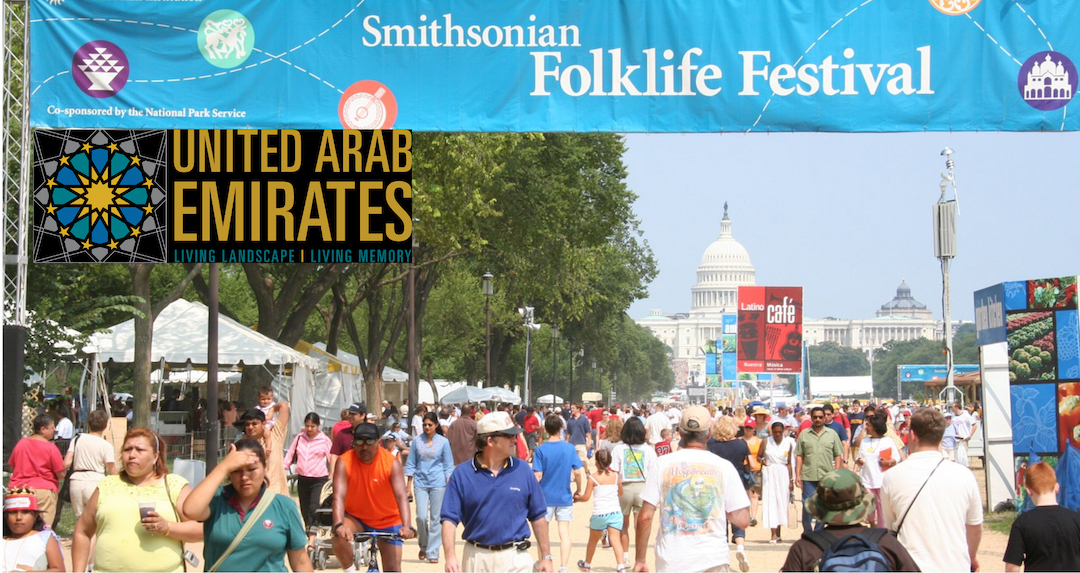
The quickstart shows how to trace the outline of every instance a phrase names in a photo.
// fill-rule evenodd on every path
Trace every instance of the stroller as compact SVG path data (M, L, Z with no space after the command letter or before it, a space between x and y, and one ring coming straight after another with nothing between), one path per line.
M309 550L309 556L315 570L325 569L329 556L333 553L332 542L332 480L325 482L320 493L320 505L315 514L312 525L308 531L315 534L315 538Z

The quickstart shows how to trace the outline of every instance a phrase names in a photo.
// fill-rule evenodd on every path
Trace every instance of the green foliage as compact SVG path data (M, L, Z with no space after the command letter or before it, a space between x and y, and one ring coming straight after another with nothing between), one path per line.
M932 364L946 364L946 356L943 352L945 342L922 339L907 341L890 341L885 343L883 350L875 351L873 374L875 396L883 397L895 397L897 390L897 365ZM978 349L975 344L974 325L965 325L959 329L953 340L954 364L978 364ZM903 389L904 396L924 389L921 385L908 384Z
M859 350L843 347L834 342L827 342L809 347L810 374L824 376L857 376L870 374L870 364L865 354Z

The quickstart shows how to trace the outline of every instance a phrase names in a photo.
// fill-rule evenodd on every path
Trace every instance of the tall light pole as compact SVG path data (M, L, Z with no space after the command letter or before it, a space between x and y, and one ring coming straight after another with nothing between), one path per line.
M557 362L557 348L559 336L559 329L557 324L552 323L552 343L553 363L552 386L552 404L554 404L556 393Z
M485 377L483 386L491 386L491 367L490 344L490 299L493 294L493 275L489 272L485 272L482 278L482 292L485 297L486 327L486 336L485 340L486 360Z
M938 201L933 207L934 239L935 257L941 261L943 280L943 297L944 335L946 348L947 370L947 384L940 394L948 403L963 396L954 383L954 364L950 308L949 265L957 250L956 229L957 218L959 214L957 188L955 181L954 163L951 157L953 151L947 147L940 154L946 157L947 172L941 174L940 190L941 194ZM953 192L953 198L946 201L946 190L951 185Z
M524 325L527 337L524 376L524 404L531 404L530 385L530 369L531 333L540 329L542 324L534 322L534 308L530 306L526 306L518 309L519 314L524 320Z

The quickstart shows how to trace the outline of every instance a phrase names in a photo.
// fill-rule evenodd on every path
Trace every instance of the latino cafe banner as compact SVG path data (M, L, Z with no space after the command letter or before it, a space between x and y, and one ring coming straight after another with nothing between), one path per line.
M739 373L802 373L803 287L778 287L740 286L738 292L738 327L737 369Z
M880 132L942 130L1068 131L1080 129L1080 114L1066 112L1077 88L1076 58L1080 56L1080 3L1070 0L1009 1L1001 0L652 0L490 2L481 0L361 0L269 2L254 0L29 0L31 124L36 127L158 129L191 128L405 129L429 131L759 132L782 131Z

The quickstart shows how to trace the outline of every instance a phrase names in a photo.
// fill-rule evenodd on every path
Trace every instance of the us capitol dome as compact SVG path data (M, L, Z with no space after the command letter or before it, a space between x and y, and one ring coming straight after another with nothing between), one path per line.
M747 249L734 238L726 202L718 238L705 248L696 273L697 281L691 288L691 304L689 312L666 314L659 309L652 310L648 316L635 322L649 329L655 337L668 346L677 386L683 387L689 384L702 385L705 380L705 347L708 341L720 339L722 334L722 315L737 314L737 300L738 286L756 286L756 272ZM912 297L911 288L903 281L893 299L879 308L874 318L864 319L811 318L804 315L802 340L808 346L829 342L860 350L869 356L890 340L911 340L921 338L940 340L944 338L943 321L933 319L931 311ZM954 321L953 330L957 328L966 321Z

